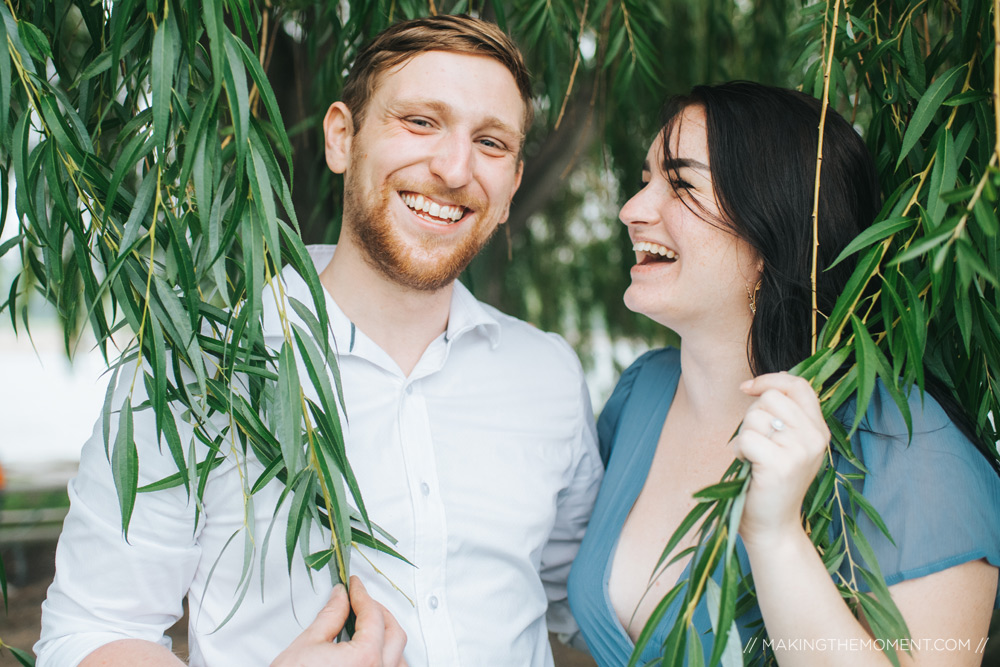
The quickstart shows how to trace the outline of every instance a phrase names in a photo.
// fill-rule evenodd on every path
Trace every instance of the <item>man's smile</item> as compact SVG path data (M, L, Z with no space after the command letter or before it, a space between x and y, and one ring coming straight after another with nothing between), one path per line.
M439 203L424 195L413 192L400 192L400 197L406 206L417 215L426 221L438 224L451 225L461 220L469 209L463 206Z

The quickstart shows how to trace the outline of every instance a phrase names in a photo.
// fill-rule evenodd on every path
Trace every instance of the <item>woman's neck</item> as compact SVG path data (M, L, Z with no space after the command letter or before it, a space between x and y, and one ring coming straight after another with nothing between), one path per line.
M683 399L694 418L706 424L733 416L741 417L753 399L739 389L740 385L753 377L748 360L745 342L698 339L693 340L685 339L681 346L681 377L677 391L683 395Z

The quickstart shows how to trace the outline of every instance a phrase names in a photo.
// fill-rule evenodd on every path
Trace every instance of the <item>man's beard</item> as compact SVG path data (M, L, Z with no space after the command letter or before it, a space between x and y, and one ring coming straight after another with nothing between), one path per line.
M474 222L478 227L458 241L428 233L423 235L419 246L408 244L400 237L390 218L390 198L400 191L413 191L434 197L434 193L418 187L397 189L391 181L384 186L377 201L361 201L361 190L348 178L345 189L345 215L351 215L349 229L363 251L367 263L393 282L410 289L421 291L437 291L453 283L488 241L499 225L491 225L488 219L482 218ZM471 208L479 215L496 215L496 212L487 211L480 201L472 202L449 195L441 195L442 199ZM453 245L450 251L440 255L436 250ZM455 224L470 224L469 220Z

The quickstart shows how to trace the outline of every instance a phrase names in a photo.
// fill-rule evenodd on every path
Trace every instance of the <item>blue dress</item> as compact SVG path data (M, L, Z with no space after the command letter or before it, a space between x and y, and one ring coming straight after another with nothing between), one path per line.
M863 426L854 436L853 448L870 473L855 486L881 515L896 543L895 547L862 512L856 519L876 555L881 570L889 586L981 558L1000 567L1000 478L929 394L922 399L915 390L909 401L914 429L910 442L904 421L888 392L878 385ZM626 665L634 646L611 605L607 589L612 561L624 522L645 482L680 375L679 350L668 348L647 352L625 371L599 419L598 430L606 472L587 532L569 577L569 603L590 651L601 667ZM641 656L643 663L655 658L681 607L678 597ZM692 620L702 637L706 661L711 653L712 633L707 605L703 599ZM761 619L756 607L737 619L742 650ZM750 569L743 541L737 540L737 553L744 573ZM834 459L838 472L857 472L844 458ZM1000 591L994 606L1000 608ZM721 568L713 576L720 581ZM845 414L850 424L854 414ZM687 568L679 579L690 575Z

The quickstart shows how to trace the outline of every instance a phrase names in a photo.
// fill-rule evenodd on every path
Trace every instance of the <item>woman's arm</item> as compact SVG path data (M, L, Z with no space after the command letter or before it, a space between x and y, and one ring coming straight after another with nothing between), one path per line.
M745 384L743 390L759 398L746 413L743 427L734 442L737 454L753 463L750 486L740 531L748 554L762 615L774 650L782 667L801 665L887 665L891 663L873 642L866 626L852 615L801 525L801 503L825 453L830 438L815 394L807 382L784 373L761 376ZM983 561L973 561L889 587L911 633L911 655L899 650L902 665L979 665L997 584L997 569Z

